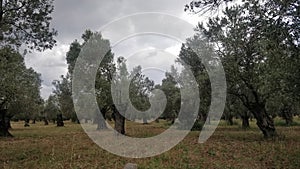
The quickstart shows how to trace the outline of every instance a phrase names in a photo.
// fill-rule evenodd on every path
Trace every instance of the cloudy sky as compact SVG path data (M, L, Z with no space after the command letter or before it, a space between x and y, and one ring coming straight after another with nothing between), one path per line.
M198 21L202 21L201 17L188 14L183 11L184 5L190 1L188 0L109 0L56 0L54 4L55 10L53 14L52 26L59 32L56 38L58 42L56 47L52 50L48 50L41 53L33 53L25 57L27 66L32 67L38 72L42 74L43 83L41 92L43 98L47 98L52 91L52 81L67 73L66 54L69 48L70 43L76 39L80 40L82 33L87 29L94 31L101 31L104 37L110 40L112 44L112 49L116 56L124 56L127 60L128 67L131 69L140 64L145 70L145 74L157 82L160 81L164 74L174 62L181 46L181 40L190 36L193 31L191 26L195 25Z

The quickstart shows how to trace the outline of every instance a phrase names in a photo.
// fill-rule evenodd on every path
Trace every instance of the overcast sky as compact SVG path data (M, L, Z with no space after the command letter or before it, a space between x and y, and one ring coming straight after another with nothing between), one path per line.
M76 39L80 40L83 32L87 29L94 31L102 30L103 26L111 23L107 26L114 25L108 32L104 33L104 37L109 39L114 42L113 38L120 38L122 34L125 39L112 47L116 57L121 56L127 58L128 67L131 69L140 64L145 70L145 74L157 82L160 81L164 74L174 62L179 52L181 44L178 40L167 37L150 34L130 37L125 36L127 28L131 30L129 33L133 34L140 31L154 30L174 32L178 33L182 29L188 29L187 25L179 21L177 25L169 26L163 21L165 24L156 23L152 16L143 15L139 17L130 17L120 22L120 18L137 13L148 12L157 12L164 13L176 16L194 25L201 20L199 16L187 14L183 11L184 5L190 1L188 0L101 0L56 0L54 4L55 9L52 15L53 16L52 25L58 32L57 41L57 46L51 50L48 50L41 53L34 53L26 55L26 62L27 66L32 67L38 72L42 74L42 78L43 82L41 91L42 97L46 99L53 90L52 81L67 73L66 54L69 48L70 43ZM161 20L170 21L167 17ZM110 23L115 20L117 21Z

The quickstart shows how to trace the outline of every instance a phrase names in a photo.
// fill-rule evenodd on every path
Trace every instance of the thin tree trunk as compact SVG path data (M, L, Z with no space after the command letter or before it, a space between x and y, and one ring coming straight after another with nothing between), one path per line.
M226 117L226 121L227 120L229 125L232 126L234 124L233 121L233 117L230 112Z
M287 118L286 121L286 126L291 126L293 122L293 118Z
M284 120L285 120L286 124L286 126L290 126L293 122L293 115L291 107L288 105L284 105L284 106L281 110L281 115Z
M97 130L104 130L108 128L106 124L106 120L105 122L106 118L105 116L106 112L106 110L107 109L103 108L99 111L101 111L101 114L97 114L96 112L96 116L95 121L97 125Z
M250 126L249 121L249 117L246 113L246 115L241 116L242 120L242 128L245 129L249 128Z
M175 118L171 118L171 124L174 124L175 122Z
M211 121L210 116L207 116L209 126L211 123Z
M97 130L103 130L107 129L107 127L106 123L104 119L101 118L103 117L98 117L97 122Z
M148 118L143 117L143 124L148 124L147 119Z

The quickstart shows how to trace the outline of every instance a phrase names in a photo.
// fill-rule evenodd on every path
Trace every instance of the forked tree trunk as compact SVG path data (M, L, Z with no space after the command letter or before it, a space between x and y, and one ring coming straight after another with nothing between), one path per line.
M13 136L9 133L8 129L9 129L7 124L6 121L6 116L7 110L5 109L0 109L0 137L11 137Z
M251 111L253 114L257 122L258 123L256 123L260 130L262 131L265 138L272 138L277 136L277 134L272 117L269 116L266 111L265 106L264 104L256 104Z

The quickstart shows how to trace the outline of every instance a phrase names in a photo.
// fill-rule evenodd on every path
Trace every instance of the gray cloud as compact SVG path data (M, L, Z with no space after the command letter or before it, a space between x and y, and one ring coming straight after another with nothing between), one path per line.
M80 39L82 33L87 29L98 30L106 24L114 20L127 15L143 12L161 12L177 16L189 20L190 17L183 12L184 4L188 3L191 0L153 0L149 1L139 0L88 0L84 1L80 0L56 0L54 13L52 14L53 18L52 27L58 30L58 44L52 51L48 50L42 53L34 53L26 56L26 65L32 67L37 71L42 74L43 84L42 94L45 99L51 93L52 89L51 84L54 79L59 79L60 75L66 74L67 70L67 67L65 59L70 43L76 39ZM122 56L127 57L133 54L134 52L146 49L153 48L164 50L169 49L167 51L173 53L178 50L179 42L169 38L163 37L158 37L154 35L145 35L138 37L133 37L128 39L114 47L113 50L117 56L123 55ZM133 66L139 64L146 68L146 66L152 67L157 66L163 66L163 71L167 67L174 63L175 58L176 57L162 52L156 52L150 57L142 52L140 55L128 59L128 63ZM160 30L167 29L164 25L151 24L146 18L141 17L134 20L128 20L114 30L110 31L114 33L115 38L123 35L125 28L130 28L134 32L142 30ZM168 28L169 31L178 32L182 27L184 30L184 24L179 22L175 27ZM155 77L155 73L151 73ZM164 18L157 18L158 20Z
M135 13L144 12L163 12L168 13L174 15L180 15L183 11L184 4L188 2L188 0L163 0L165 1L157 0L146 1L140 0L98 0L99 1L89 0L85 1L79 0L56 0L54 6L55 4L55 10L53 14L53 20L52 24L59 32L59 40L63 43L67 43L71 41L75 38L79 38L83 31L88 28L95 30L99 29L103 25L113 20L121 17L127 15Z

